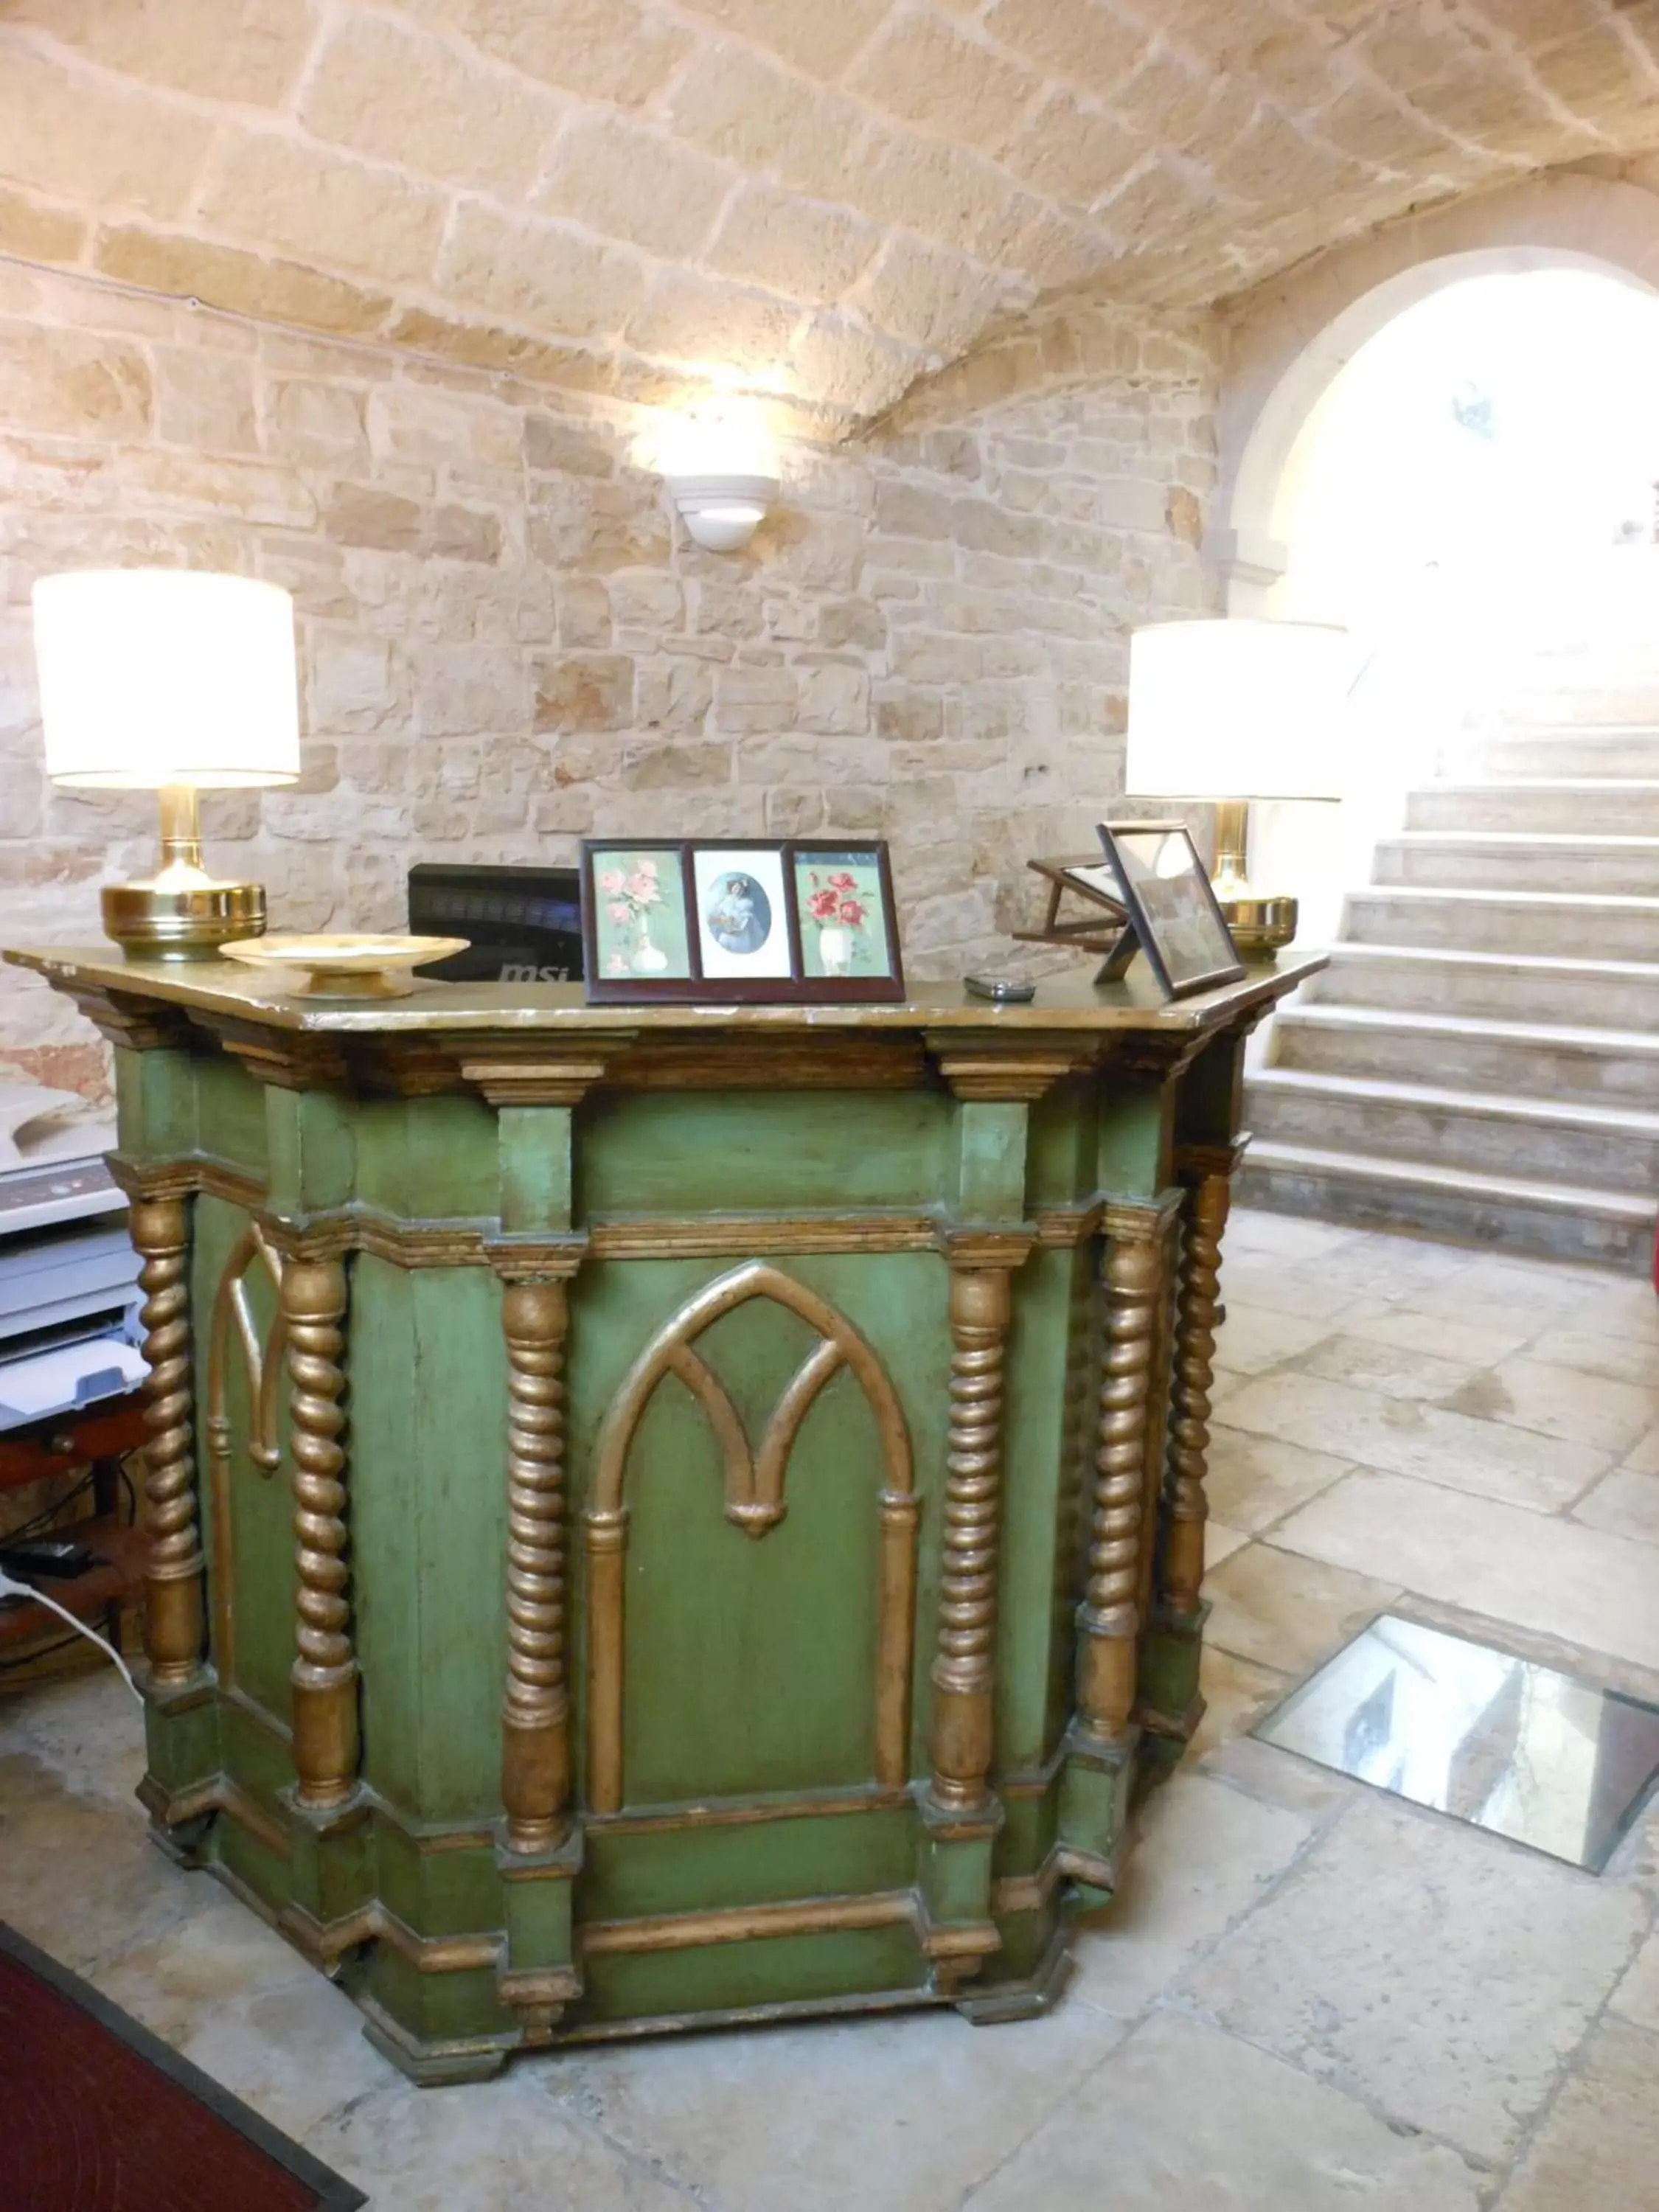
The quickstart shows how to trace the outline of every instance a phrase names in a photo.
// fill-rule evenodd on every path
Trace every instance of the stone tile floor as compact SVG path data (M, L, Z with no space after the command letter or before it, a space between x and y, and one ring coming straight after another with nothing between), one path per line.
M416 2093L362 2042L353 2008L204 1876L179 1874L149 1845L132 1794L142 1765L137 1709L107 1674L14 1692L0 1703L0 1912L396 2212L662 2212L699 2204L712 2212L1659 2212L1659 1807L1639 1821L1598 1879L1390 1799L1247 1738L1253 1719L1381 1608L1462 1629L1638 1693L1659 1697L1659 1302L1640 1281L1260 1214L1239 1214L1229 1236L1212 1485L1208 1716L1183 1771L1151 1800L1121 1899L1084 1935L1072 1990L1049 2019L991 2031L935 2013L641 2044L523 2063L492 2085Z

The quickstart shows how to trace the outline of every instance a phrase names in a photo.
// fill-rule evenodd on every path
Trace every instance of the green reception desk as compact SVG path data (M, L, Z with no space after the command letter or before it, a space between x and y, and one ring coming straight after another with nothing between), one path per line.
M146 1805L165 1849L214 1873L355 1997L374 2041L420 2081L485 2075L518 2048L771 2016L948 2003L985 2022L1041 2010L1063 1982L1072 1917L1110 1901L1133 1790L1177 1756L1197 1719L1208 1401L1217 1286L1248 1031L1318 960L1286 958L1206 996L1165 1006L1146 983L1045 982L1034 1006L993 1009L943 985L884 1007L587 1009L570 990L435 985L384 1003L287 1000L230 963L172 968L80 951L11 954L76 999L117 1048L120 1179L143 1261L149 1386Z

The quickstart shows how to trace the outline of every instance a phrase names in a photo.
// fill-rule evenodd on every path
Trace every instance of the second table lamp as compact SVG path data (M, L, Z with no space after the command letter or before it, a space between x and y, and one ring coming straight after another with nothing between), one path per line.
M1211 881L1238 949L1247 957L1260 957L1291 942L1297 921L1295 897L1261 891L1247 878L1248 806L1251 799L1340 799L1343 795L1342 715L1355 660L1350 633L1334 624L1251 618L1198 618L1149 624L1131 634L1126 794L1216 802L1216 853Z
M70 572L40 579L33 587L34 631L47 775L56 784L88 789L155 788L160 795L161 864L149 879L105 886L100 897L105 931L129 956L182 960L215 957L222 944L264 933L266 895L259 884L216 880L202 866L198 791L289 784L300 775L298 708L292 601L287 591L252 579L193 571L138 568Z

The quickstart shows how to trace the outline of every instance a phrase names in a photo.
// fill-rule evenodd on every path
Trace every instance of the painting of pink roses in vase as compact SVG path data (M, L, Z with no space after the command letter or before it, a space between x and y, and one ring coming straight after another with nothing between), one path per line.
M691 972L678 855L674 851L617 848L597 851L593 856L595 951L599 974L611 977L688 978Z

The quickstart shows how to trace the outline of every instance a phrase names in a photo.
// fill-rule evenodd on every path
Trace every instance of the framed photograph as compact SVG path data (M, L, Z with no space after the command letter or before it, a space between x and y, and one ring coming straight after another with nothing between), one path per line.
M732 848L692 845L691 858L700 968L705 981L747 979L787 980L793 969L781 852L776 847Z
M1099 836L1127 905L1144 951L1166 994L1176 999L1241 979L1244 972L1225 921L1184 823L1138 822L1097 825Z
M898 1000L905 995L887 848L878 841L588 840L581 846L580 883L586 994L592 1003L708 1002L821 1003Z

